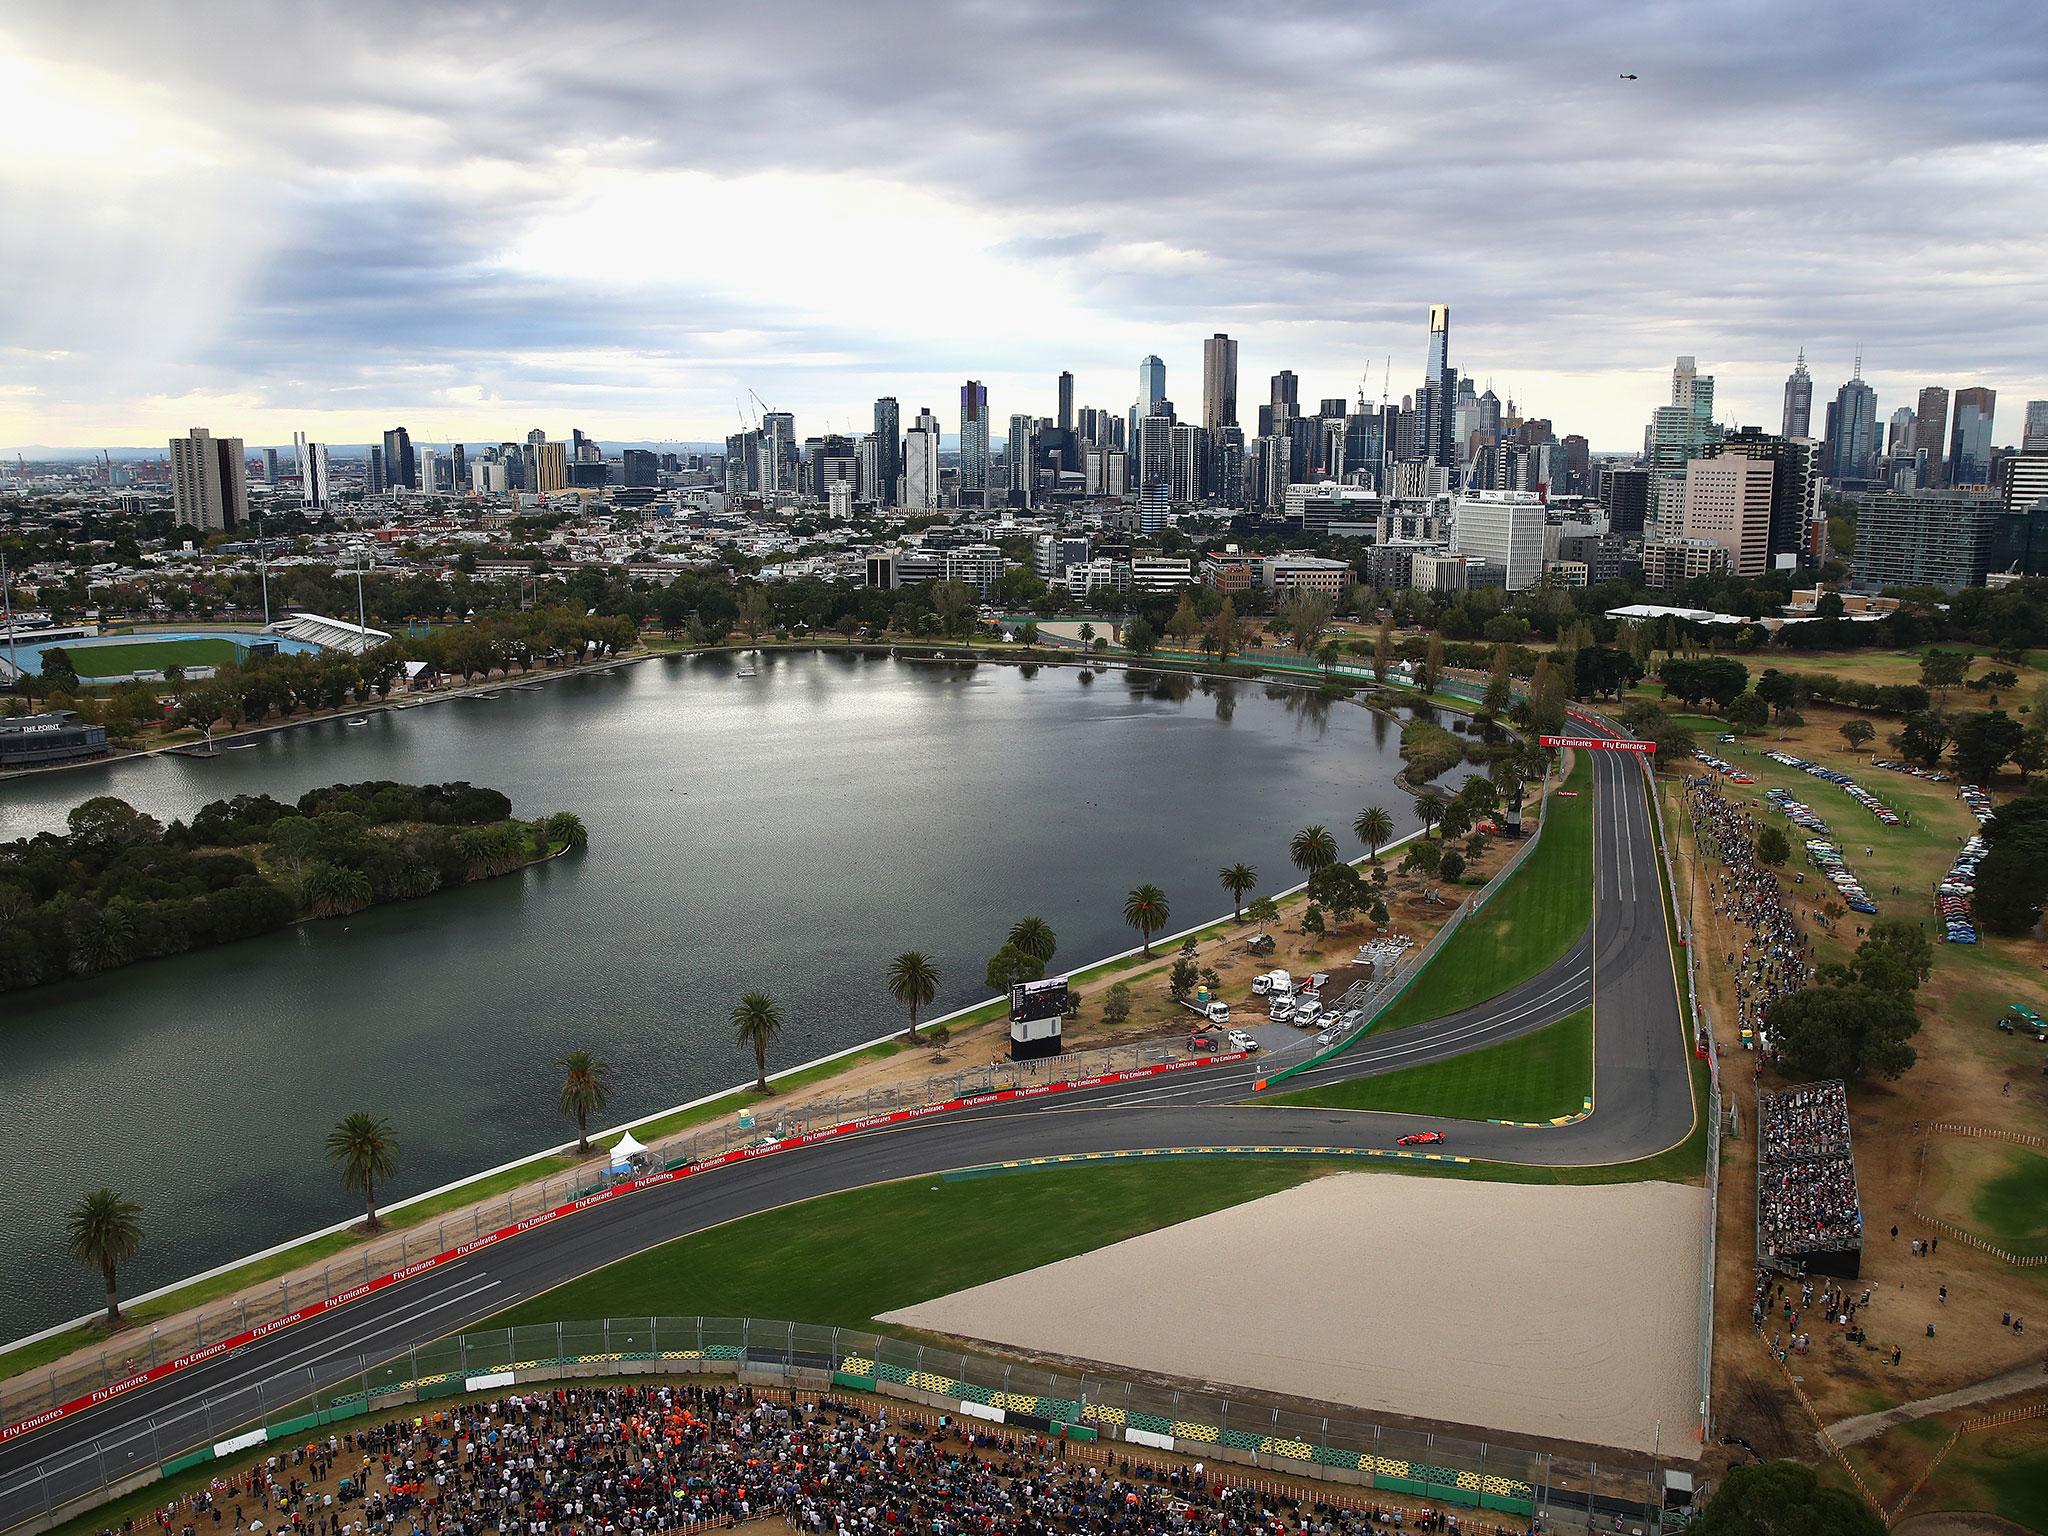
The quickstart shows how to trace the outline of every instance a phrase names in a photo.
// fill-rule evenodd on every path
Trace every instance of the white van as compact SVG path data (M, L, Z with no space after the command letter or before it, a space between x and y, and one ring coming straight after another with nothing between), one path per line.
M1312 1026L1322 1014L1321 1002L1312 997L1306 997L1297 1002L1293 1011L1292 1023L1304 1026Z

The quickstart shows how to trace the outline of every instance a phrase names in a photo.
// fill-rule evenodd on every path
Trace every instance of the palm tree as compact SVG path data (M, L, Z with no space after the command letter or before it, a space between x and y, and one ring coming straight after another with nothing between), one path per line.
M1144 956L1150 957L1150 939L1153 934L1162 931L1170 917L1170 908L1164 892L1155 884L1145 883L1128 893L1123 910L1124 921L1142 934Z
M558 1063L565 1075L560 1094L560 1110L577 1121L579 1133L577 1147L578 1152L590 1151L587 1130L588 1118L605 1107L609 1097L608 1064L595 1059L589 1051L580 1049L571 1052Z
M389 1121L365 1112L354 1112L339 1122L325 1140L328 1159L340 1164L343 1187L364 1194L367 1230L374 1232L380 1227L376 1207L376 1183L381 1180L389 1180L395 1173L398 1143Z
M752 1049L756 1059L757 1071L756 1092L769 1093L765 1070L768 1047L782 1030L784 1020L779 1006L768 993L747 993L731 1012L731 1021L737 1042Z
M1043 963L1049 963L1056 950L1057 944L1055 932L1044 919L1033 916L1020 919L1008 933L1007 943Z
M69 1251L80 1263L100 1269L105 1284L106 1326L109 1332L123 1325L118 1296L117 1266L134 1257L141 1244L141 1207L110 1188L103 1187L83 1194L66 1213L66 1240Z
M935 999L940 979L935 967L924 953L912 950L898 955L891 963L888 975L888 986L892 996L910 1009L910 1024L904 1039L913 1042L916 1037L918 1013Z
M1219 870L1219 880L1226 891L1232 896L1234 905L1234 916L1240 923L1243 919L1242 905L1245 896L1257 887L1258 877L1255 867L1239 862Z
M1428 791L1417 797L1415 804L1416 812L1423 822L1424 835L1427 837L1436 824L1442 817L1446 803L1442 795L1434 791Z
M1394 829L1390 813L1384 807L1372 806L1361 812L1353 824L1354 835L1368 848L1370 858L1376 861L1380 847L1391 839Z
M1318 824L1303 828L1294 835L1289 844L1290 859L1305 875L1309 875L1336 862L1337 854L1335 840L1325 827Z

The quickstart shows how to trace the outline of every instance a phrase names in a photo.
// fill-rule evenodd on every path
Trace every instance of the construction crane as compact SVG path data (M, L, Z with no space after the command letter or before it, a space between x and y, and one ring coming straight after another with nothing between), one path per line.
M774 414L774 408L765 401L750 387L747 393L760 413Z

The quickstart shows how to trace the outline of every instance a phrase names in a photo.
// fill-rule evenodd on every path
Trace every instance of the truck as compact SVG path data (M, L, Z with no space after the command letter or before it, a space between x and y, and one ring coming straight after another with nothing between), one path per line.
M1219 998L1194 999L1181 999L1182 1006L1199 1015L1211 1026L1227 1026L1230 1020L1230 1009L1228 1004Z
M1292 997L1294 990L1292 974L1283 969L1276 969L1254 977L1251 988L1255 994L1274 1000Z

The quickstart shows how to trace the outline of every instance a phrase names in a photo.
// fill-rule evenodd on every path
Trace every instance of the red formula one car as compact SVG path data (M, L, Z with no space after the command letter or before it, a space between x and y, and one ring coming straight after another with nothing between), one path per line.
M1413 1133L1398 1138L1397 1145L1405 1147L1441 1144L1445 1141L1445 1133L1432 1130Z

